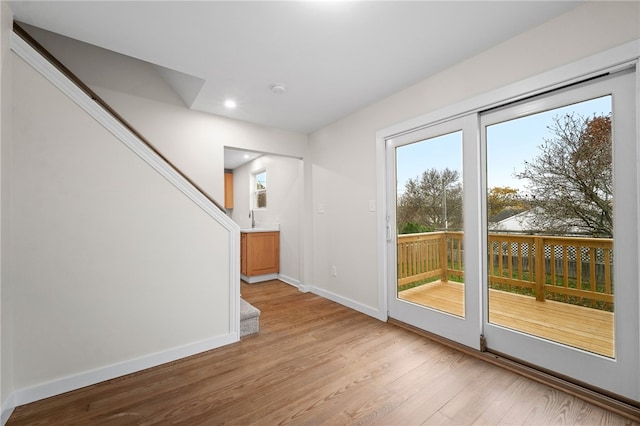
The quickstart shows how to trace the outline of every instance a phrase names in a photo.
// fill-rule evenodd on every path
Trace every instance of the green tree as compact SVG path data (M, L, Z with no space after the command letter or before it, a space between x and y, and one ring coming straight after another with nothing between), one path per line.
M462 229L462 185L459 181L459 172L447 168L441 171L434 168L425 171L414 179L409 179L405 185L405 192L398 198L397 217L399 229L408 223L412 223L435 230L446 229Z
M411 234L420 233L433 232L434 230L433 228L412 222L406 222L400 224L398 228L398 234Z
M540 154L530 162L525 162L523 172L515 174L518 178L527 180L526 187L529 194L528 202L538 213L533 220L536 227L547 232L564 233L582 232L593 236L612 237L613 224L612 151L611 122L611 115L587 117L574 114L554 117L554 124L548 127L554 137L546 139L540 147Z

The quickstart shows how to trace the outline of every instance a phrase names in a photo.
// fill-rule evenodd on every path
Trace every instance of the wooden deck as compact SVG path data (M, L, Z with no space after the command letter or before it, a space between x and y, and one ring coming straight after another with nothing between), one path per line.
M535 298L496 290L490 290L489 298L490 312L489 322L609 357L614 357L614 313L552 301L538 302ZM432 283L400 292L399 298L459 316L464 316L464 300L463 285L452 281L446 282L437 281Z

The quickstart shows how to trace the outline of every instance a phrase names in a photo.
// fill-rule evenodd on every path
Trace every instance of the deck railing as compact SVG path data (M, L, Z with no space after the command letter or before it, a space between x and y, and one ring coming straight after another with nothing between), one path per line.
M404 286L418 281L438 279L442 281L447 281L450 275L462 279L464 275L463 268L463 232L431 232L427 233L398 235L398 286Z
M541 302L549 298L557 300L574 301L588 300L592 306L598 304L606 308L613 303L613 239L551 236L535 236L497 233L488 235L488 267L489 283L492 288L515 291L534 296ZM432 232L398 236L398 286L402 287L417 283L437 280L446 281L450 279L464 281L463 260L463 232Z

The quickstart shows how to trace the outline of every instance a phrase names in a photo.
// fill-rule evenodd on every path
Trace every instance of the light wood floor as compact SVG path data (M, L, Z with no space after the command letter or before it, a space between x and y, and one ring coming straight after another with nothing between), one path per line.
M300 293L294 288L277 281L242 286L242 296L262 311L259 334L243 338L241 342L182 360L18 408L9 421L9 425L99 425L158 424L202 425L285 425L392 425L601 424L612 425L635 424L624 418L561 392L459 352L401 328L381 322L309 293Z
M614 315L610 312L553 301L537 302L535 298L496 290L489 290L489 321L493 323L602 355L610 357L614 357ZM450 281L445 283L438 281L430 284L403 291L399 294L399 298L460 316L464 316L464 296L462 284Z

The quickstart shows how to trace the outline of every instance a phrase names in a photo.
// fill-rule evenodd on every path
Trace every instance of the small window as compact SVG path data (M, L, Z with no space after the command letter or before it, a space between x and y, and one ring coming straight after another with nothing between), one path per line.
M266 170L264 170L253 174L253 205L255 209L266 208L267 206L267 177Z

